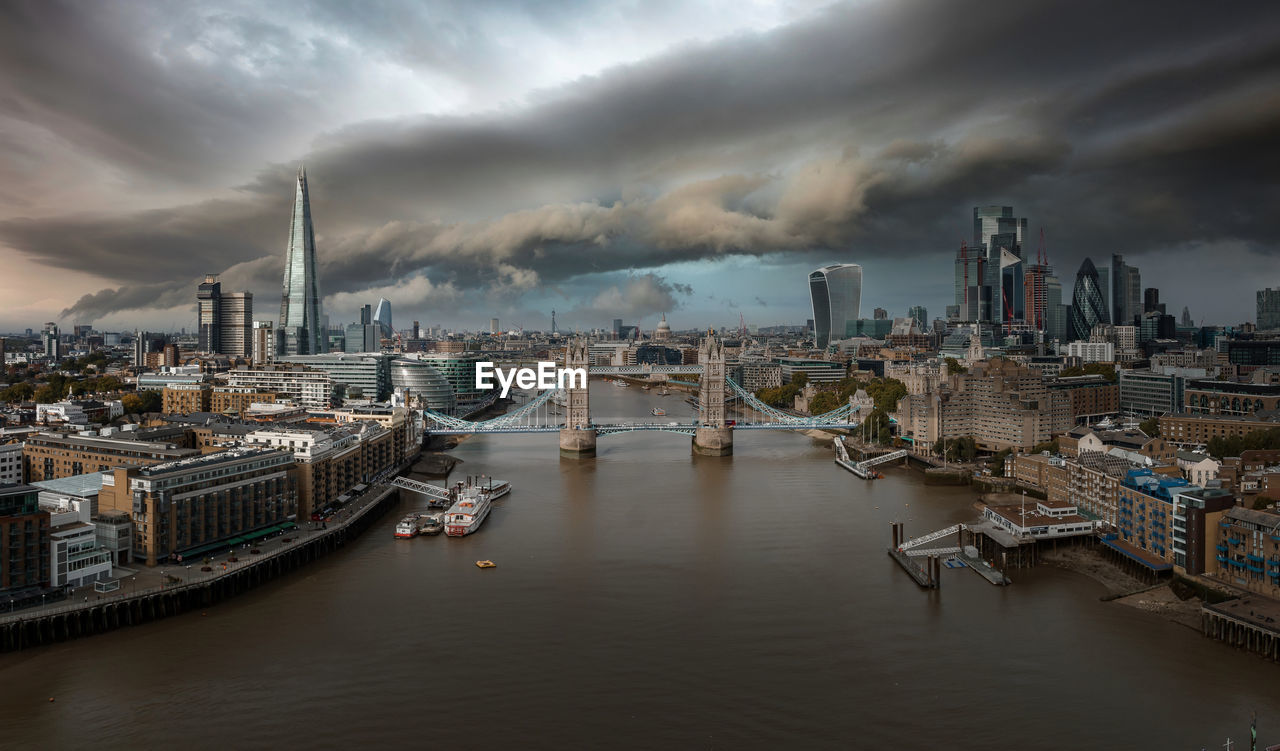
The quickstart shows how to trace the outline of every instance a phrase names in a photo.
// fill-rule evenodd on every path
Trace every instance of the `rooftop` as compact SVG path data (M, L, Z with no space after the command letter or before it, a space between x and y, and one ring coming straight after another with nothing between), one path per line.
M184 471L200 467L206 467L238 461L258 455L270 455L274 454L292 459L291 454L283 453L270 448L247 447L235 447L209 454L143 467L138 470L138 475L144 477L151 477L177 471Z
M70 496L84 497L98 494L103 484L103 478L108 472L95 472L56 479L33 482L30 484L42 490Z

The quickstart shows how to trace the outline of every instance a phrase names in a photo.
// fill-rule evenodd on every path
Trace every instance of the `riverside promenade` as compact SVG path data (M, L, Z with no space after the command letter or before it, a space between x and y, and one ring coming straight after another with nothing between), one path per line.
M163 565L133 571L118 579L122 587L113 593L96 593L91 586L78 588L59 602L0 615L0 652L9 652L113 630L207 607L266 582L336 550L351 541L399 501L399 490L386 482L411 467L417 457L370 484L366 490L348 503L331 523L300 521L298 528L277 537L210 556L211 561Z

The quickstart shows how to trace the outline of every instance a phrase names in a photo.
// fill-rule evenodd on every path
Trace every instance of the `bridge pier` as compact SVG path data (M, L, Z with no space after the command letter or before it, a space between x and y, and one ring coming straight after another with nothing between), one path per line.
M563 428L559 434L559 445L561 457L569 458L588 458L596 456L597 431L592 429Z
M726 426L724 427L698 427L692 441L692 449L694 453L709 456L728 456L733 454L733 427Z

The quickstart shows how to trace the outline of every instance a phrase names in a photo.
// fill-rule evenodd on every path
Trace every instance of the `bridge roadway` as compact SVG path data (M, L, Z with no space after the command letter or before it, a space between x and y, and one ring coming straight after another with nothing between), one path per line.
M600 436L627 432L654 431L681 433L692 435L700 425L696 423L608 423L591 425L589 429L595 429ZM428 429L430 435L514 434L531 433L558 433L565 427L560 425L550 426L516 426L502 427L481 427L470 429ZM729 427L735 430L852 430L857 428L860 423L839 422L816 424L754 423L738 423Z

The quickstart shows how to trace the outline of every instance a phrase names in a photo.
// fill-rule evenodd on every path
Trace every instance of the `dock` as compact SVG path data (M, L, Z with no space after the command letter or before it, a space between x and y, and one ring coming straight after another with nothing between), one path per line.
M1012 583L1008 577L982 559L976 546L963 544L966 532L973 534L965 524L958 524L909 540L905 538L904 525L900 522L892 522L892 543L888 550L889 555L923 588L939 588L942 568L969 568L993 585L1004 586ZM957 545L928 548L922 546L943 540L953 534L957 535ZM959 563L953 566L952 561Z

